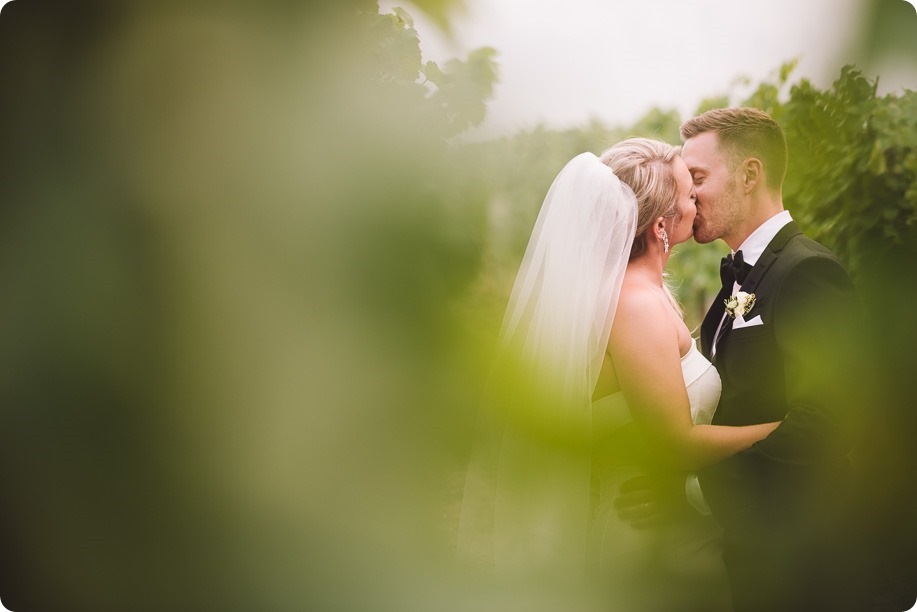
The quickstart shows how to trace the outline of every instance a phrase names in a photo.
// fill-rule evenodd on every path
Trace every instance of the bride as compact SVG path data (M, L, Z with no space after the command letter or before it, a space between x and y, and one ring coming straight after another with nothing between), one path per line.
M635 530L618 519L612 503L620 484L651 464L685 472L720 461L767 436L777 423L732 428L710 424L719 397L720 381L715 369L700 353L663 278L672 246L692 238L696 210L692 178L676 147L660 141L633 137L618 143L598 157L588 152L573 158L556 177L540 211L507 307L466 482L458 538L460 552L507 574L549 576L587 574L599 577L606 588L654 593L678 576L707 573L696 580L718 580L723 569L707 559L715 554L716 527L702 516L658 530Z

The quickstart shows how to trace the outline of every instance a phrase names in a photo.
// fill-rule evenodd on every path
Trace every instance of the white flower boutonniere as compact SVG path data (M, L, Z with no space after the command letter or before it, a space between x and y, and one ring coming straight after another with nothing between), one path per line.
M740 291L725 300L725 309L727 314L733 319L739 316L744 317L754 306L756 298L754 293L748 293Z

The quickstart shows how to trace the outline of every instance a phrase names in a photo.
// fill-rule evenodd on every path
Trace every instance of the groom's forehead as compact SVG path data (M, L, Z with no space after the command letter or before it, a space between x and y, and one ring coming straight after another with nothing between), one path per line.
M688 139L684 144L682 148L682 157L692 175L697 172L706 171L710 171L715 166L722 162L721 156L719 151L717 134L713 132L704 132Z

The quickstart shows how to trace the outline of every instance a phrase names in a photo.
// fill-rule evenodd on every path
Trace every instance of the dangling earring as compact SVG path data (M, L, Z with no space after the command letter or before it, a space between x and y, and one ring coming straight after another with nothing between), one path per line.
M669 246L668 237L666 232L663 228L662 233L662 238L664 246L664 253L668 253L669 249Z

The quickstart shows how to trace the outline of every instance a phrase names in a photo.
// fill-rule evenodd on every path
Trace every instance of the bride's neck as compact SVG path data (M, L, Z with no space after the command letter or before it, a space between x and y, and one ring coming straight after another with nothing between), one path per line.
M658 287L663 287L664 271L666 260L665 254L661 250L657 253L655 249L649 248L641 255L628 263L628 269L634 274Z

